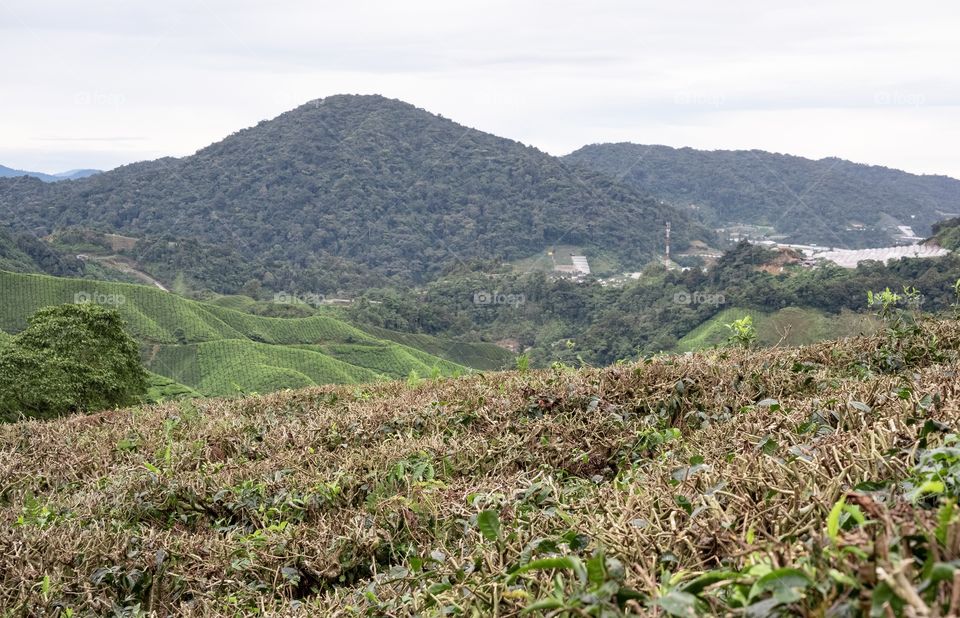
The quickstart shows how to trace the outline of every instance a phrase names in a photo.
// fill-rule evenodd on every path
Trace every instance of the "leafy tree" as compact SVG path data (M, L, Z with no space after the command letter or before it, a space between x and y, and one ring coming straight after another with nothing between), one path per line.
M0 419L11 420L22 414L33 417L51 417L75 411L90 411L136 403L147 390L147 375L141 364L137 345L126 331L121 316L117 311L90 304L70 304L38 310L31 319L28 327L0 349Z

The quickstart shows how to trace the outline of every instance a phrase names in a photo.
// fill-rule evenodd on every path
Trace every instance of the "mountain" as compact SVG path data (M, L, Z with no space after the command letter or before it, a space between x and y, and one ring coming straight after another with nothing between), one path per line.
M102 170L90 169L76 169L52 175L59 180L71 180L84 178L102 173Z
M0 178L20 177L25 176L39 179L44 182L57 182L63 180L73 180L88 177L102 172L100 170L88 169L82 169L72 170L55 174L47 174L39 172L32 172L13 169L0 165Z
M897 225L911 226L915 235L927 236L934 222L960 213L960 180L942 176L916 175L884 167L863 165L836 158L816 160L761 151L710 151L624 143L588 145L566 156L565 161L599 171L630 184L637 189L677 204L694 205L700 209L702 220L714 226L741 224L772 227L793 242L857 248L890 245L902 235Z
M222 396L331 383L356 383L407 377L412 371L424 377L436 372L446 375L467 371L468 367L485 370L501 368L513 358L512 354L491 344L456 342L433 337L407 335L378 329L374 335L324 312L301 318L277 318L254 315L212 303L191 300L147 286L4 272L0 270L0 330L10 334L25 329L29 317L42 307L75 302L100 302L117 309L140 344L145 365L151 372L187 386L204 396Z
M606 255L615 268L636 268L662 252L662 229L671 220L675 247L682 248L692 238L709 238L710 233L680 212L602 174L571 166L534 148L460 125L401 101L375 96L341 95L318 100L244 130L183 159L170 158L124 166L77 182L47 184L28 178L0 180L0 208L19 213L13 224L42 236L62 227L85 226L146 238L145 247L159 239L151 259L162 267L181 263L178 273L194 273L190 265L210 264L204 256L249 267L243 275L275 289L292 286L322 292L339 287L363 288L386 283L408 284L430 280L451 269L516 260L541 253L558 243L577 246L589 256ZM199 282L225 293L236 289L240 274L226 278L214 272Z

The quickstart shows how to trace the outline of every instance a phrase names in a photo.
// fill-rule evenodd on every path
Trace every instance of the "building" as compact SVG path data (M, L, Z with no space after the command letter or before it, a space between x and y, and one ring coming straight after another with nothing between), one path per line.
M574 272L578 274L589 275L591 271L586 256L571 256L572 265L573 265Z

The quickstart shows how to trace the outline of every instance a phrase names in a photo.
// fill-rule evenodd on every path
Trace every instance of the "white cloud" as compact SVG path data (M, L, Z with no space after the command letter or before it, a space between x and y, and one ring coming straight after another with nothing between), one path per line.
M94 1L89 3L6 0L0 4L0 51L7 60L0 70L0 164L47 171L79 167L110 167L139 159L188 154L236 130L315 98L343 92L380 93L405 100L465 124L562 154L591 141L626 141L712 148L757 148L817 157L831 155L922 172L960 175L960 80L953 66L960 55L960 6L934 2L805 2L789 6L757 1L709 2L387 2L296 2L274 3L177 0L160 4Z

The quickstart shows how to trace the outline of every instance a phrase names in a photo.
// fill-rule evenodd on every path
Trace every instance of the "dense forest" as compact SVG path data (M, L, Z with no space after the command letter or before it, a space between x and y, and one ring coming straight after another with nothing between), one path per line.
M59 276L74 277L83 275L84 269L82 262L57 250L41 240L29 234L9 234L0 228L0 270L15 272L26 272L43 273Z
M308 289L316 291L429 281L454 268L472 267L477 262L520 260L560 243L608 256L608 262L622 268L637 268L662 251L662 227L671 221L675 248L681 249L693 238L711 240L711 233L679 211L599 173L573 166L531 147L465 127L405 103L376 96L339 96L315 101L233 135L192 155L129 165L79 181L48 184L29 178L0 179L0 207L19 214L9 225L43 236L62 228L87 227L145 238L144 259L159 271L187 273L201 285L222 292L234 292L249 279L273 289ZM231 262L245 263L238 272Z
M350 309L354 321L399 330L490 340L515 339L537 366L559 361L602 366L640 354L672 350L680 338L728 306L770 312L792 307L805 307L832 314L866 310L867 292L916 286L922 295L923 309L935 312L948 308L956 300L955 286L960 276L960 257L953 254L939 259L909 259L884 265L876 262L862 263L855 271L834 267L789 269L781 274L770 274L758 268L772 259L770 250L744 242L725 254L711 270L668 271L657 265L649 267L641 278L620 288L551 278L539 273L453 276L434 282L416 294L388 290L372 290ZM516 300L497 304L478 304L475 300L478 293ZM703 299L720 298L721 302L682 302L695 297Z
M836 158L816 160L761 151L708 151L624 143L588 145L565 157L566 161L603 172L640 190L677 204L696 205L703 220L715 227L735 223L772 226L795 242L848 247L883 246L892 243L897 224L912 226L916 233L925 236L936 221L960 214L960 180L942 176L916 175L883 167L858 164Z

